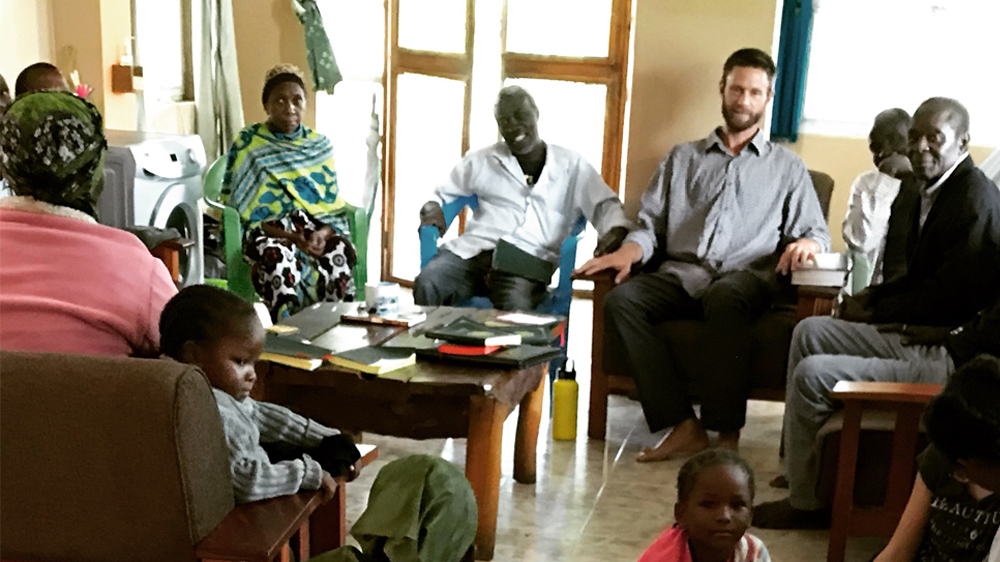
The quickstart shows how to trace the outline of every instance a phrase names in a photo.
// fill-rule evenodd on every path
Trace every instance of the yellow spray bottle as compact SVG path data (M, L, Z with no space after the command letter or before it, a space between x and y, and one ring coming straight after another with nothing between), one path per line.
M579 391L574 366L572 360L568 360L565 367L560 371L557 379L553 385L553 400L552 437L556 440L574 440L576 436L577 408Z

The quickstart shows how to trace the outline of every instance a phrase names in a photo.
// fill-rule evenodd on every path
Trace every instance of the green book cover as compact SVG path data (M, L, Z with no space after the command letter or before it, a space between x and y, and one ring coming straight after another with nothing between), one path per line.
M373 346L369 346L341 352L328 356L327 361L333 365L376 375L385 373L415 364L416 357L413 351L409 349L390 348Z

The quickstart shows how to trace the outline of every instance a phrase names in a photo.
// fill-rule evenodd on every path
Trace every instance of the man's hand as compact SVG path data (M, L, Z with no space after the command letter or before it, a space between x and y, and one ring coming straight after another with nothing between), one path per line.
M608 269L616 269L615 284L621 283L627 278L631 270L632 265L640 260L643 255L641 247L632 241L623 245L613 253L593 258L589 260L573 273L577 275L588 275Z
M901 175L912 173L912 166L910 161L905 155L898 153L893 153L882 160L878 165L879 171L895 178L900 178Z
M816 254L820 252L821 248L819 244L811 239L807 238L802 238L787 245L777 264L776 270L784 275L801 267L813 260Z
M932 346L944 344L951 330L950 328L946 327L913 325L895 323L876 326L880 332L895 333L899 333L902 337L901 342L903 345L912 346L920 345L925 346Z
M447 226L442 208L438 202L434 201L429 201L420 208L420 227L428 225L434 226L439 230L440 236L443 236L447 230Z
M615 226L598 239L594 255L596 257L606 255L619 249L628 233L628 229L622 226Z
M336 493L339 483L330 473L323 471L320 490L322 491L324 503L333 499Z
M838 317L842 320L867 323L871 320L874 312L867 308L867 304L868 298L862 293L861 295L851 296L845 296L840 305Z

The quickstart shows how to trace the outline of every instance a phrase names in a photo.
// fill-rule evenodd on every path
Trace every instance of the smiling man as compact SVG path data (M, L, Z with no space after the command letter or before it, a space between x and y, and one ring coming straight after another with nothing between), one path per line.
M616 283L626 279L635 265L646 266L654 257L659 265L612 289L605 299L605 350L625 350L650 431L674 428L656 447L644 450L637 460L644 462L665 460L680 452L696 452L710 447L706 429L719 432L719 446L736 449L745 417L749 386L750 326L772 303L778 291L777 272L787 273L829 247L829 232L804 162L789 150L766 140L758 125L773 94L775 67L771 57L757 48L735 51L725 63L719 87L724 123L704 139L675 146L661 162L640 202L639 225L617 252L591 260L578 270L587 274L608 269L616 271ZM704 318L709 323L710 347L717 350L704 372L690 373L701 381L701 420L694 414L684 378L678 373L667 345L652 328L667 319Z
M979 314L1000 297L1000 191L969 158L969 114L959 101L947 98L931 98L922 103L914 114L909 134L908 154L918 183L919 201L910 206L893 205L889 231L904 229L906 274L896 280L873 286L856 296L845 298L838 318L814 317L799 322L793 334L789 360L784 418L785 470L790 492L789 499L761 504L755 511L755 526L782 529L821 527L829 524L829 507L815 495L819 469L815 443L817 432L838 408L828 394L840 380L944 384L957 366L977 352L997 352L995 335L975 326L996 325ZM986 318L996 318L995 309Z
M561 244L568 237L576 219L582 214L601 234L595 254L600 255L617 249L627 233L630 223L617 196L604 182L600 175L580 154L559 146L545 143L538 135L537 124L539 113L534 100L525 89L510 85L500 91L495 108L495 115L503 141L467 154L451 173L447 182L436 189L435 199L425 204L420 211L421 226L433 225L444 235L446 227L442 206L460 197L476 195L480 203L461 236L442 245L438 253L414 281L414 299L418 305L450 305L475 296L488 296L496 309L505 310L531 310L541 302L558 263Z

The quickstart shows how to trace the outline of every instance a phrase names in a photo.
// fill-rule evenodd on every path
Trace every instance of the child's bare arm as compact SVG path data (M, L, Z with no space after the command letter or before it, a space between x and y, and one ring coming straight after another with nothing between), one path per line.
M899 523L887 546L876 558L873 562L912 562L923 538L929 516L931 500L931 493L924 482L922 477L918 474L916 478L912 492Z

